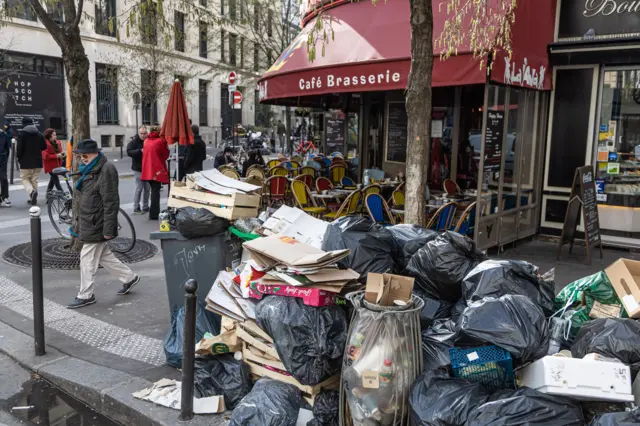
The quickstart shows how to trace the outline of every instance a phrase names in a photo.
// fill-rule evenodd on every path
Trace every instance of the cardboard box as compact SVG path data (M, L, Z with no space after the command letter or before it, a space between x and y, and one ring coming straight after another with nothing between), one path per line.
M621 258L604 270L606 274L613 286L621 302L630 318L640 318L640 261L636 261L628 259Z
M243 247L250 252L253 259L264 266L269 266L282 265L303 268L320 268L334 263L349 255L349 249L327 252L303 243L288 236L275 235L268 237L255 239L244 243Z
M414 284L414 278L390 274L386 274L368 273L364 299L368 302L386 306L393 306L395 301L405 302L406 303L410 301Z
M261 299L265 295L276 295L301 298L305 305L317 307L328 306L338 304L338 295L334 292L323 290L317 288L301 287L278 284L272 285L259 284L253 285L249 289L249 296L256 299Z

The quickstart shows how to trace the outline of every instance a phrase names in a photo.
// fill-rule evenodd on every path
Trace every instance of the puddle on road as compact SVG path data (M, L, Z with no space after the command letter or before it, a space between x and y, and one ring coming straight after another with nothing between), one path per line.
M24 383L22 392L8 399L0 402L0 408L10 413L19 420L25 421L25 425L54 426L121 426L94 411L90 408L39 377L33 376L29 382Z

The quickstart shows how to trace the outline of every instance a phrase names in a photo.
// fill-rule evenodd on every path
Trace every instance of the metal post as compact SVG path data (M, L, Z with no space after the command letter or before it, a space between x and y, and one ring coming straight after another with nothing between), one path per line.
M14 181L14 174L15 162L16 150L15 143L13 143L13 139L11 145L10 160L9 164L10 170L10 184L13 185Z
M123 140L120 146L120 159L123 159L123 146L124 142Z
M44 308L43 287L42 252L41 237L41 221L40 217L41 211L39 207L34 206L29 209L30 216L32 256L32 281L34 330L35 352L36 356L41 356L45 354Z
M232 141L233 153L234 157L236 154L235 150L236 146L235 131L235 122L234 105L233 101L234 97L234 92L230 92L229 94L231 109L231 131Z
M188 279L185 284L185 315L183 337L184 335L183 348L181 395L181 408L180 421L187 421L193 419L194 371L196 335L195 336L196 322L197 296L197 290L198 286L197 281L193 279Z

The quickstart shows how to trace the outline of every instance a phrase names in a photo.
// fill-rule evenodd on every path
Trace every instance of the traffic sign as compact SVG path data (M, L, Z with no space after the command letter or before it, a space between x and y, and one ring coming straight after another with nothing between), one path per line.
M235 92L236 88L236 85L234 85L230 84L229 86L228 84L228 91L231 93Z
M233 103L235 104L239 104L242 102L243 98L242 93L238 91L235 91L233 95Z
M231 71L229 74L228 79L228 83L232 85L234 85L236 81L237 77L237 75L235 71Z

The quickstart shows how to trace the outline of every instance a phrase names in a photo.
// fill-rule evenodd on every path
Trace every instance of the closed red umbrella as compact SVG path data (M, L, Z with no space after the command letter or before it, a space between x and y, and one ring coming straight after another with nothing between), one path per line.
M176 79L173 84L167 108L161 130L160 135L170 144L178 143L180 145L189 145L194 143L194 136L192 131L183 91L180 82ZM176 174L179 176L178 150L176 145Z

